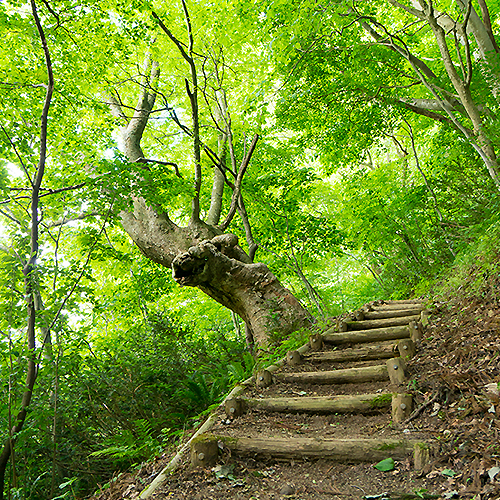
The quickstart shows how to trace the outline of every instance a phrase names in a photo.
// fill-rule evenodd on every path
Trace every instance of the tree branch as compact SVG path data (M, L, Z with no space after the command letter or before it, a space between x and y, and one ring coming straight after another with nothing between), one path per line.
M255 134L249 150L245 156L240 167L233 192L230 208L226 217L222 224L217 227L223 231L225 231L231 222L235 214L238 205L238 201L240 196L241 190L241 185L243 177L247 169L258 140L259 138L258 134Z
M38 195L39 199L44 197L63 192L79 189L86 186L86 183L81 183L74 186L63 187L65 188L51 189L50 188L42 189L40 186L39 192L43 190L44 191L48 191ZM27 199L31 199L33 196L23 195L18 195L20 196L10 197L9 199L1 201L0 205L7 204L14 200Z
M387 32L388 38L381 35L366 21L364 22L360 22L361 26L379 43L386 46L406 59L408 59L411 64L419 68L428 78L437 79L437 77L434 73L423 61L412 54L392 41L392 37ZM377 22L377 26L381 27L381 25Z
M14 151L29 182L30 182L31 187L33 187L33 183L31 178L25 165L19 153L15 144L10 137L7 131L3 126L4 125L0 125L0 126L2 130L6 136Z
M168 162L157 160L143 158L139 158L135 160L135 163L144 163L142 164L152 163L159 164L167 166L172 166L174 169L177 176L182 179L183 178L180 172L177 164L173 162Z
M477 0L480 7L483 23L493 45L497 53L500 53L500 51L493 33L492 28L491 20L488 8L485 0Z
M450 124L456 128L454 122L448 117L433 111L432 111L427 107L421 107L413 104L414 100L408 101L401 99L394 102L405 108L416 113L441 122ZM436 105L439 101L436 100ZM441 110L443 109L441 105Z
M22 226L22 224L19 220L5 212L6 211L0 210L0 214L1 214L10 220L18 225Z
M41 224L46 229L53 229L51 228L62 226L68 223L86 219L86 218L101 215L100 212L94 211L89 212L81 214L77 216L69 218L64 217L56 221L54 221L49 224Z
M115 117L125 119L128 125L129 122L128 118L123 111L122 106L122 104L115 96L111 95L109 97L109 102L105 103L109 105L111 112Z
M201 147L198 106L198 84L196 66L193 57L194 42L191 25L191 21L185 0L181 0L188 32L189 41L188 52L185 50L183 45L164 24L156 13L152 12L153 17L157 20L160 27L164 32L176 46L184 59L189 65L193 90L190 89L188 79L185 80L187 93L190 101L193 126L192 134L193 140L193 147L195 167L194 196L192 200L192 205L191 222L195 223L200 220L200 196L202 179L201 162Z

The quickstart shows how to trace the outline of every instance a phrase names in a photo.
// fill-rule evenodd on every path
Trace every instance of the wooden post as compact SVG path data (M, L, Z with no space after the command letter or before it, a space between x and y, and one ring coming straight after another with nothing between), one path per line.
M430 449L428 445L424 443L419 442L414 445L414 468L417 470L422 470L430 461Z
M391 384L397 385L401 385L405 383L407 379L406 372L406 363L402 357L388 359L386 363L389 376Z
M225 411L227 416L231 418L232 417L238 417L243 414L245 410L244 405L244 401L240 399L236 398L230 398L225 401Z
M394 423L400 423L408 418L411 412L412 406L412 395L408 394L392 394L392 419Z
M428 326L429 322L429 318L430 312L427 310L423 310L421 313L421 320L422 324L424 327Z
M420 338L423 338L424 331L424 327L422 322L420 319L417 323L417 327L419 331L420 335Z
M342 332L347 332L348 330L348 323L345 321L343 321L339 323L339 331Z
M194 467L206 467L214 465L218 457L218 438L211 435L203 435L191 443L191 465Z
M323 339L321 334L318 333L314 335L311 335L309 341L310 349L313 351L319 351L322 349L323 343Z
M411 321L409 324L410 336L413 341L415 343L422 339L422 333L419 329L416 321Z
M288 351L286 357L287 361L287 365L288 364L292 366L300 364L301 360L301 356L299 352L295 350L293 351Z
M257 387L265 388L266 387L270 386L272 383L272 377L271 373L267 370L262 370L257 373L256 378L256 383Z
M365 315L363 311L364 310L359 310L354 312L354 319L357 321L361 321L365 319Z
M416 350L414 342L410 339L402 339L397 343L399 353L402 358L406 360L411 358L416 354Z

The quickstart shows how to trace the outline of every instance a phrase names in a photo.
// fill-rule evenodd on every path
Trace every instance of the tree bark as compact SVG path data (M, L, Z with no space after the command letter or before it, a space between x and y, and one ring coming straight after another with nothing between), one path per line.
M269 333L274 332L281 336L285 336L310 322L310 315L300 304L290 291L284 288L264 264L260 263L252 264L238 258L241 251L237 245L237 236L230 234L225 234L203 241L177 256L172 263L173 277L182 286L195 286L220 303L236 313L251 327L255 342L262 347L269 342Z

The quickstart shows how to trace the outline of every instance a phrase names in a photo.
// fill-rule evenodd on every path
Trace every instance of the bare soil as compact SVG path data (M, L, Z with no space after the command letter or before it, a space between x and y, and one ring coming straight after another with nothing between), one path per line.
M436 451L433 461L421 471L415 471L410 459L396 463L394 471L382 472L374 468L374 464L343 464L325 460L279 460L262 457L235 457L227 450L215 467L206 469L190 469L187 456L181 466L151 498L158 499L340 499L400 499L421 498L493 500L500 499L500 454L500 402L493 384L500 382L500 305L493 303L471 301L465 304L437 304L416 356L409 364L410 378L408 388L413 394L417 414L405 425L396 426L391 423L389 411L376 411L368 415L347 414L343 415L272 414L253 410L232 421L221 411L216 425L211 432L231 436L252 436L261 435L287 437L295 436L332 438L401 436L432 441ZM136 499L173 456L173 452L144 465L139 470L116 477L110 487L94 495L91 500ZM390 391L389 383L329 385L282 384L278 382L267 389L253 389L246 394L252 397L349 394ZM318 370L318 363L300 365L300 369ZM383 360L364 364L383 364ZM320 369L340 368L336 365Z

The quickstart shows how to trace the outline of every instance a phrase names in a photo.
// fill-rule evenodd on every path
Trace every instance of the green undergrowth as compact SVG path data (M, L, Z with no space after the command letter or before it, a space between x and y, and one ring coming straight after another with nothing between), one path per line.
M470 300L496 303L500 302L500 250L498 244L500 237L500 220L494 220L472 244L459 254L451 267L445 270L440 278L431 283L422 284L433 297L438 301L453 303Z
M333 319L331 318L328 320L321 320L309 328L302 328L290 334L285 338L275 337L271 339L272 343L265 349L263 349L259 352L258 357L254 371L258 369L263 369L277 362L281 359L285 357L287 352L299 349L299 348L308 343L311 335L324 332L328 329L332 327Z

